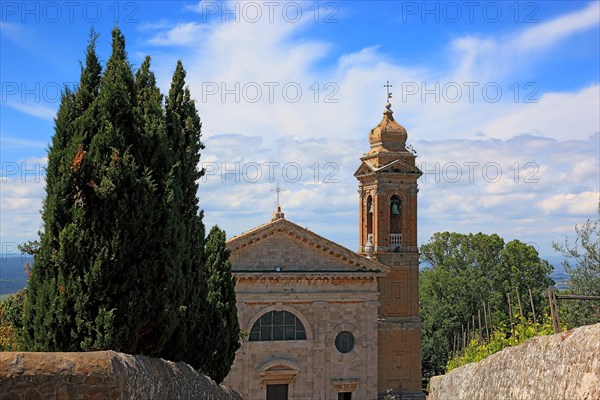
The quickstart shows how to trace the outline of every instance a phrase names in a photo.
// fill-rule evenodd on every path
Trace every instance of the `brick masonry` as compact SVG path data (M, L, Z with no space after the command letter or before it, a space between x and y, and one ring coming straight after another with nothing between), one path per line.
M390 389L404 397L421 398L421 324L419 314L419 256L417 244L417 202L418 188L417 181L422 172L415 166L416 156L406 148L407 133L405 128L394 120L389 102L382 120L369 134L370 149L361 159L361 164L355 174L359 184L359 254L370 257L388 267L390 272L379 280L379 296L378 353L378 391L380 397ZM392 242L392 235L401 235L401 244ZM372 246L369 250L367 244L370 236Z

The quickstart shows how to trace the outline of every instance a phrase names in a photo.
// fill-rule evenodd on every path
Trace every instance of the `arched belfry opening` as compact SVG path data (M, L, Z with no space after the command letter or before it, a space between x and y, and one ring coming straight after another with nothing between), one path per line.
M367 234L372 234L373 232L373 221L374 207L373 200L372 196L369 195L367 199L366 206L366 218L367 230Z
M390 217L390 233L394 234L395 233L402 233L402 203L400 199L397 195L391 196L390 203L389 213Z
M400 251L402 243L402 203L400 199L397 195L393 195L389 202L389 210L390 232L390 244L391 250L396 252Z

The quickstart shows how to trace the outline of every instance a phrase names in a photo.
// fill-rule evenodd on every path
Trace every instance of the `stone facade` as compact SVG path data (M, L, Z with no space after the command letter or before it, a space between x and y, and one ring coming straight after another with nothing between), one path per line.
M272 221L228 241L236 287L238 314L241 328L249 334L236 355L232 369L225 381L226 385L241 393L245 400L293 399L298 400L380 400L391 390L400 398L424 398L421 390L421 325L419 316L417 226L417 180L421 173L415 165L415 155L406 149L406 130L394 120L388 102L382 122L370 133L371 150L361 158L361 164L355 175L359 181L359 252L355 253L285 219L280 209L275 212ZM267 339L262 338L262 329L275 335L275 325L262 325L287 311L301 322L306 334L301 340L276 340L267 333ZM350 350L343 348L344 340L354 341Z
M430 400L444 400L448 399L463 400L566 400L589 400L600 399L600 323L549 336L535 337L518 346L507 348L486 358L478 363L471 363L456 369L445 375L433 377L430 383Z
M306 331L306 340L243 341L225 384L243 394L245 400L264 400L267 385L288 384L288 398L298 400L337 400L339 392L352 393L355 399L377 399L377 339L378 277L385 275L387 270L385 266L362 257L281 217L267 224L228 242L236 283L238 313L241 329L249 333L260 317L272 311L286 311L299 318ZM340 332L351 332L355 341L353 349L347 353L342 353L335 347L335 339Z
M241 400L239 394L219 385L183 362L175 363L164 360L107 351L97 352L67 353L44 353L0 352L0 400L53 399L89 400L98 399L127 400L175 399L188 400Z

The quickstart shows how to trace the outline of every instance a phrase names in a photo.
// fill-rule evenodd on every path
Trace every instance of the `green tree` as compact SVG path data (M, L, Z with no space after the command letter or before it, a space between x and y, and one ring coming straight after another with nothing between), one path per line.
M8 296L4 301L0 301L0 351L19 351L19 333L22 329L23 311L25 296L25 290L21 290L13 295Z
M423 332L422 349L423 374L426 378L443 373L453 348L455 338L461 338L462 330L472 325L473 315L478 321L478 311L483 312L483 304L489 304L492 310L492 319L495 326L510 318L506 294L511 292L515 298L518 291L524 305L530 304L524 300L529 298L529 288L533 293L537 311L541 310L543 303L543 293L552 282L549 277L552 267L545 261L540 259L535 248L519 241L515 240L506 244L502 238L495 234L464 234L444 232L434 234L429 242L421 246L421 260L425 265L420 274L420 291L422 328ZM526 316L530 314L530 307L523 307Z
M494 288L502 288L504 293L519 294L525 318L532 318L531 310L529 306L529 289L533 290L533 299L536 310L541 310L546 306L547 302L543 296L547 288L554 284L553 280L549 277L554 268L546 261L541 259L535 247L516 240L514 240L506 244L501 254L500 270L508 272L509 280L504 280L505 286L501 286L500 282L495 282ZM516 305L518 300L513 298Z
M112 33L112 53L103 72L95 52L96 35L92 30L78 89L72 91L65 89L55 123L55 134L48 154L47 193L42 214L44 225L39 242L25 243L22 248L35 254L33 271L24 299L22 328L17 336L25 350L64 351L112 350L150 355L188 363L221 381L231 367L239 333L235 309L235 293L222 231L215 231L207 247L202 212L199 208L197 183L204 173L198 166L202 148L200 119L186 83L184 66L178 61L165 105L147 56L134 76L125 51L125 39L116 27Z
M198 169L200 150L204 148L201 139L201 125L195 105L185 84L186 73L181 62L178 61L172 80L165 107L165 125L168 143L176 161L169 172L169 201L172 207L174 226L184 228L177 230L177 234L173 236L173 244L177 249L182 277L185 277L182 295L183 300L178 311L179 323L167 346L168 357L173 360L184 360L195 368L202 370L207 356L211 352L208 343L211 327L205 323L207 312L207 284L204 278L205 248L205 229L202 221L203 212L199 210L197 194L198 188L197 182L203 176L203 170Z
M600 296L600 201L595 219L588 219L581 227L575 226L576 239L573 245L566 238L564 243L553 242L553 249L560 253L566 258L562 264L569 276L569 292L580 295ZM582 301L570 300L561 302L560 306L562 321L566 323L569 328L600 322L600 301Z
M32 350L88 350L109 348L132 352L138 351L137 340L145 325L143 318L153 318L146 313L147 300L154 297L146 285L152 274L151 268L143 257L146 242L153 233L145 227L152 224L151 209L144 203L154 196L154 186L142 167L143 161L134 157L130 151L137 131L134 108L133 76L126 59L123 36L116 28L113 32L112 54L102 77L95 50L96 34L91 38L79 87L74 94L65 93L56 122L56 133L49 154L49 167L47 175L47 196L43 216L45 225L29 288L30 294L26 309L26 325L25 346Z
M204 279L207 283L207 313L205 322L211 329L207 345L210 355L201 369L218 383L222 382L229 372L235 357L235 353L240 346L240 331L237 314L235 291L235 281L231 272L231 264L229 260L229 251L226 247L226 233L214 225L208 236L206 246L207 261Z
M55 131L48 155L48 167L46 177L46 198L43 205L42 216L44 228L40 235L40 244L35 255L34 270L30 279L26 296L23 330L21 336L25 349L36 350L76 350L77 346L71 346L71 329L75 324L74 317L74 302L66 297L65 275L67 267L64 257L64 233L73 221L71 213L74 206L81 198L75 196L81 193L75 182L74 171L79 169L84 153L81 138L90 136L92 131L84 125L91 123L89 107L97 96L99 91L101 69L95 51L97 36L92 30L86 53L85 66L82 66L79 88L75 94L66 87L62 95L61 102L55 121Z

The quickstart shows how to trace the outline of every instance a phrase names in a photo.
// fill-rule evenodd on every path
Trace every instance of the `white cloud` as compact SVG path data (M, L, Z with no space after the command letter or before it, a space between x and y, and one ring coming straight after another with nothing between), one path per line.
M497 233L509 240L514 238L539 244L546 255L550 253L551 240L559 240L585 217L591 216L594 210L586 193L598 193L600 180L597 155L600 151L597 134L583 140L559 141L541 136L524 135L505 140L450 139L434 141L413 141L418 152L417 165L428 170L419 182L419 243L426 240L436 231L448 231ZM352 249L356 247L357 207L357 180L352 176L359 163L359 158L369 145L364 141L341 141L327 138L316 139L280 138L271 146L259 138L240 135L216 135L207 140L204 156L220 167L207 175L200 188L201 203L208 207L205 213L207 224L219 223L231 236L268 221L274 208L275 195L272 191L277 181L287 190L280 195L286 217L327 237L333 238ZM557 189L575 194L574 204L568 207L551 210L553 218L548 219L549 211L538 205L557 195ZM294 182L283 174L283 166L290 163L299 165L303 174L301 180ZM261 164L262 177L254 182L256 175L243 167L252 163ZM326 175L334 170L324 170L328 161L335 161L335 170L332 182L325 182ZM269 175L265 162L278 164ZM323 214L336 220L335 224L325 224ZM315 163L318 165L319 178L315 184ZM458 176L455 169L444 167L451 164L460 167ZM222 162L227 162L228 172L223 174ZM556 231L557 223L570 229ZM493 166L485 173L487 164ZM557 204L558 196L551 204ZM501 173L496 180L496 171ZM238 174L236 183L236 161Z
M421 179L419 205L420 243L437 231L494 231L506 237L539 242L546 248L589 213L591 200L598 191L598 117L600 90L598 83L566 92L536 92L537 103L515 102L510 86L503 82L523 68L516 58L540 68L540 56L564 39L598 24L596 1L584 9L523 30L484 37L462 36L448 44L448 58L457 60L456 65L413 66L390 59L376 42L331 58L337 44L301 35L310 27L311 13L297 23L262 18L261 22L206 20L204 14L186 14L183 22L160 21L142 26L149 44L160 47L153 64L163 92L167 91L176 60L181 57L188 72L187 79L202 118L206 147L201 160L211 167L200 186L199 197L207 225L218 223L232 236L269 220L274 207L273 186L278 180L286 189L281 198L288 218L355 249L357 216L356 181L352 175L368 146L367 133L379 122L383 108L383 79L391 79L395 118L408 128L409 140L419 152L418 163L434 171ZM18 200L44 196L35 189L19 187L13 181L3 186L3 202L10 208L3 212L2 236L18 230L24 214ZM444 97L423 96L423 82L429 88L436 84L459 83L463 95L455 104ZM487 82L498 82L503 92L498 102L486 101L481 88ZM54 111L21 104L21 110L45 118L53 118ZM303 177L295 183L284 172L285 165L298 164ZM403 84L416 83L419 93L403 97ZM457 163L461 169L458 182L450 176L449 163ZM498 165L503 175L493 180L487 165ZM475 98L471 101L465 82L476 81ZM476 163L471 182L467 163ZM260 167L261 179L253 180L256 164ZM298 87L302 92L297 102L291 101ZM30 218L31 226L39 226L39 216ZM324 215L336 217L336 224L327 223ZM269 179L271 163L278 163ZM331 172L335 181L324 182ZM40 208L32 203L27 210ZM254 103L257 88L261 93ZM538 181L525 182L528 177Z
M542 95L537 103L523 104L510 104L505 115L499 114L493 116L482 126L482 130L491 136L505 138L510 137L520 132L526 132L534 129L545 136L557 139L578 138L585 138L594 133L600 131L600 122L598 115L600 108L600 86L596 84L574 93L546 93Z
M12 197L4 196L2 199L2 207L6 210L14 210L31 209L40 208L41 203L40 198L34 198Z
M413 139L471 138L475 135L505 139L534 130L547 137L564 140L570 137L584 139L598 130L600 88L597 84L567 93L545 93L542 88L518 81L519 99L515 101L514 82L506 83L503 79L511 71L519 70L516 51L532 52L527 46L538 36L558 27L560 32L539 43L539 49L549 49L561 40L595 24L591 16L598 5L592 2L587 8L516 32L480 39L463 35L451 43L449 58L459 62L449 69L447 65L420 66L402 65L388 58L377 43L341 55L330 62L333 44L323 40L302 38L312 22L310 12L296 23L285 22L277 12L274 23L265 17L253 24L246 19L211 19L200 13L193 22L174 23L167 29L162 21L150 42L165 44L190 44L184 58L190 87L204 122L204 133L207 137L224 133L236 133L261 137L268 143L274 143L280 136L345 138L360 140L379 118L384 102L381 77L389 77L393 84L395 117L409 128ZM154 58L162 88L167 89L178 53L170 57L164 55ZM495 88L496 84L501 90L498 102L492 102ZM460 99L454 103L452 89L460 89ZM436 95L426 95L424 91L437 85ZM416 85L417 93L407 94L408 85ZM233 10L233 3L224 3L228 9ZM578 18L583 18L579 25L572 22ZM526 97L538 103L525 103ZM202 12L200 2L194 10ZM528 57L533 64L538 58ZM475 82L477 86L470 87L468 82Z
M0 134L0 142L3 149L9 148L47 148L48 143L44 141L40 141L23 139L19 138L9 137L4 134Z
M0 243L12 242L17 243L35 239L41 224L40 211L42 207L42 202L45 197L45 176L47 161L47 157L31 157L31 158L13 161L3 161L0 176L0 221Z
M0 31L2 32L3 36L20 45L27 45L29 40L33 37L31 29L24 29L23 26L16 23L11 23L4 21L0 21Z
M309 18L293 24L280 20L270 23L264 17L260 22L211 20L201 13L178 40L193 44L184 61L192 94L196 97L207 145L202 161L214 164L199 191L202 204L206 206L206 224L219 223L232 236L269 220L274 204L273 187L278 180L286 189L281 198L288 218L355 249L357 216L355 171L359 156L368 149L367 134L379 121L383 110L382 77L392 82L394 117L408 129L410 141L419 153L418 164L435 171L421 178L419 212L421 242L439 230L475 231L491 229L507 237L545 243L547 253L550 241L560 239L548 228L556 226L536 204L558 194L558 190L577 194L598 191L598 137L598 133L599 85L595 84L568 92L545 93L541 87L532 95L539 103L525 104L523 95L532 93L521 86L518 102L505 80L523 68L516 60L527 52L527 63L535 65L543 54L564 39L597 24L591 16L598 5L591 4L583 10L520 30L487 37L462 36L449 43L448 58L457 60L455 65L412 66L391 60L376 42L343 54L331 62L332 42L302 37L311 22ZM167 88L176 55L157 60L159 81ZM285 163L298 163L304 177L295 184L282 175ZM482 87L491 81L501 85L502 95L498 102L487 101ZM285 84L297 84L303 91L298 102L287 101L281 93ZM445 84L459 84L463 96L454 104L442 92ZM335 162L337 183L323 183L326 162ZM261 179L255 183L248 180L251 162L261 164ZM263 92L257 103L249 101L250 90L256 82ZM579 221L568 212L561 217L561 225L571 227ZM457 163L461 169L458 182L451 177L450 163ZM268 169L263 163L279 163L272 180L268 179ZM223 174L223 168L235 169L237 163L241 180L233 183L235 173ZM433 87L439 82L438 100L422 91ZM173 24L170 31L160 28L158 37L168 37L179 25ZM477 81L472 100L464 82ZM323 223L323 214L337 217L336 225ZM414 83L419 91L411 96L406 94L407 85ZM269 99L268 82L275 82L273 99ZM313 178L315 162L319 164L317 185ZM492 177L496 164L502 174L497 180ZM192 27L201 21L204 29L201 33ZM335 102L323 101L328 94Z
M200 34L206 33L202 26L193 22L186 23L180 23L164 32L161 32L148 40L150 44L161 46L171 46L192 45ZM150 25L146 27L149 29L163 27L160 25Z
M483 38L470 35L456 38L452 43L453 49L461 56L454 77L463 80L487 81L500 79L524 65L530 65L536 61L538 56L561 41L579 32L586 30L599 24L600 3L593 1L586 8L561 16L549 21L530 25L530 27L519 32L512 32L499 37L490 36Z
M545 213L557 213L561 214L566 213L581 216L591 216L597 208L600 201L600 192L594 192L590 191L576 194L572 193L555 195L542 201L537 204Z
M56 114L56 109L52 108L39 104L34 104L23 102L6 102L5 105L20 111L36 117L51 121L53 120Z
M600 23L599 17L600 13L600 3L593 1L585 8L559 17L555 19L541 24L537 24L532 28L523 32L510 43L508 47L512 47L521 53L548 47L570 35L590 28L596 26Z
M42 206L42 200L45 196L44 189L45 179L36 179L33 177L24 181L18 180L11 180L2 178L2 189L0 192L0 218L2 221L0 228L0 242L4 243L13 242L18 243L37 238L37 232L41 225L40 210Z

